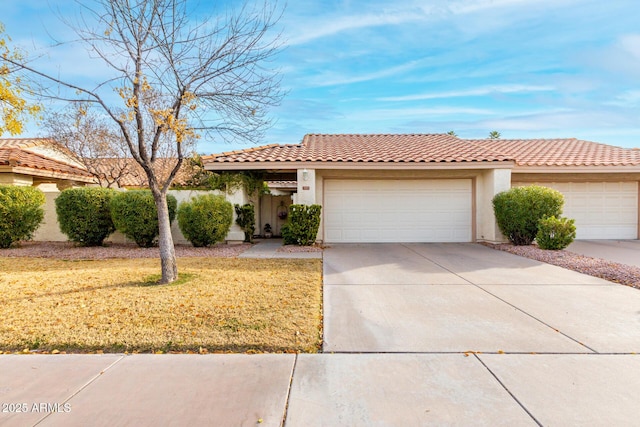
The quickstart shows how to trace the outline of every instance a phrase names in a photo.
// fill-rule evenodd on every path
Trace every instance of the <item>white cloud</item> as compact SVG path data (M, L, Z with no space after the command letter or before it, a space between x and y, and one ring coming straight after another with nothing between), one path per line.
M527 6L540 8L542 3L546 3L558 6L558 5L570 3L574 3L576 0L545 0L480 0L475 1L463 0L455 3L449 7L452 13L457 14L467 14L497 9Z
M322 19L303 22L298 21L289 32L294 35L287 39L287 45L297 45L306 43L320 38L332 36L343 32L372 27L403 24L409 22L422 20L426 17L415 10L407 11L385 12L370 14L343 16L338 17L334 16L328 17Z
M437 99L459 97L468 97L483 96L498 93L520 93L543 92L556 90L556 88L549 86L523 85L496 85L494 86L486 86L467 90L430 93L391 97L380 98L379 101L386 101L397 102L433 99Z
M610 128L614 129L620 126L627 126L632 125L633 118L614 112L599 110L583 110L558 109L556 110L548 110L536 113L505 116L498 118L485 120L479 123L482 127L493 128L500 130L529 131L536 131L543 130L552 131L556 133L572 131L579 129L583 132L593 128Z
M628 90L618 95L611 101L604 103L610 105L621 107L629 107L631 106L640 105L640 90Z
M420 66L423 61L410 61L410 62L396 66L368 73L350 76L338 75L336 73L326 74L322 74L313 78L308 81L308 86L315 87L322 87L344 85L369 81L390 77L410 71Z
M619 44L623 51L629 54L637 60L640 60L640 34L629 34L622 36L619 40Z
M492 110L480 108L456 107L436 107L432 108L416 108L394 109L381 109L363 110L355 112L346 113L345 116L346 121L361 120L372 122L387 120L400 120L404 121L428 117L441 116L479 115L483 116L495 114Z

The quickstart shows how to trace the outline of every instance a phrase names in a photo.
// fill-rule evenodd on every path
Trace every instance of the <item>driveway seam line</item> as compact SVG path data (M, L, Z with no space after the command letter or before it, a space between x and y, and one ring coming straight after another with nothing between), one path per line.
M421 257L433 263L441 268L458 277L484 292L515 309L520 312L544 325L580 345L596 354L599 352L556 328L539 319L533 315L514 305L492 293L480 285L476 284L454 272L442 265L409 247L402 243L402 246Z
M280 426L283 427L286 425L286 421L287 417L292 387L295 371L297 366L298 354L295 354L294 361L289 381L287 393L285 401L284 409L282 419Z
M72 399L97 380L99 378L110 369L120 362L127 356L121 355L120 357L105 368L100 370L101 371L82 386L74 392L61 403L64 405ZM39 425L52 415L55 412L50 412L37 421L34 425L35 426Z
M405 244L402 244L402 246L424 259L425 259L439 267L447 271L457 277L458 277L469 284L474 286L478 286L476 284L456 273L445 267L437 262L418 252Z
M537 425L541 427L543 426L518 398L514 395L498 377L484 362L477 354L474 354L475 357L485 368L494 378L500 385L512 398L531 418Z
M585 344L554 327L540 319L516 306L485 289L480 285L473 285L481 290L515 309L524 314L537 321L560 334L574 342L584 347L589 350L595 354L599 354L599 352Z

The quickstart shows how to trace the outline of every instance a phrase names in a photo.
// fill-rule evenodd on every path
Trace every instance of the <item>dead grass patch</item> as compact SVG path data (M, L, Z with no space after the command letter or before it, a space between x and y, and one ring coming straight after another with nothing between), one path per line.
M300 259L183 258L178 261L181 276L177 282L165 286L150 285L158 279L159 259L119 259L83 261L70 261L36 258L0 258L0 350L13 352L25 349L44 351L89 352L211 352L215 351L316 352L321 345L322 297L321 260Z

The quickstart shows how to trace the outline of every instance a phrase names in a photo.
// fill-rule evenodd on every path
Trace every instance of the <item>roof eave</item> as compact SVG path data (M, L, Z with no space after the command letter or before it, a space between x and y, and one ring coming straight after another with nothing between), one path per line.
M0 166L0 172L6 172L18 174L63 180L90 183L96 183L96 179L92 176L77 175L61 172L44 170L33 168L18 166L13 167L9 166Z
M437 170L460 169L510 169L515 166L515 162L510 160L497 160L493 161L467 161L445 162L329 162L307 161L272 161L250 162L210 162L205 165L205 169L211 171L269 170L277 169L280 170L294 170L306 168L321 170L347 170L351 169L370 170Z
M511 172L516 173L537 173L541 174L546 173L630 173L640 173L640 165L516 165Z

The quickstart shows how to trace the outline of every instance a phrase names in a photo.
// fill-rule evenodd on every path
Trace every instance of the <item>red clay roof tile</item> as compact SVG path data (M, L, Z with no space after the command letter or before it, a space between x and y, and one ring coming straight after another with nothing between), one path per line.
M273 145L259 147L215 155L205 159L205 163L268 162L313 162L368 163L434 163L511 161L511 158L493 150L479 146L446 134L307 134L301 144Z
M629 149L588 141L569 138L565 139L523 139L517 140L497 139L467 140L474 144L497 151L516 159L517 165L522 166L635 166L640 165L640 151L636 149Z
M573 138L565 139L544 139L514 140L500 139L464 140L445 134L310 134L305 136L301 144L271 145L213 155L203 159L205 163L229 163L314 162L361 163L424 163L487 162L513 160L520 166L640 166L640 150L617 147Z
M33 145L26 146L12 143L14 141L0 140L0 165L7 165L13 167L19 167L55 173L59 173L68 174L81 178L86 181L93 176L82 168L54 159L45 156L41 154L28 151L23 149Z
M148 178L142 167L132 158L102 158L98 159L93 159L90 166L95 173L100 175L101 179L110 182L116 181L120 187L146 187L150 184ZM160 182L163 182L168 176L176 163L176 159L172 158L158 158L154 168ZM175 184L184 184L190 176L187 162L185 159L173 182Z

